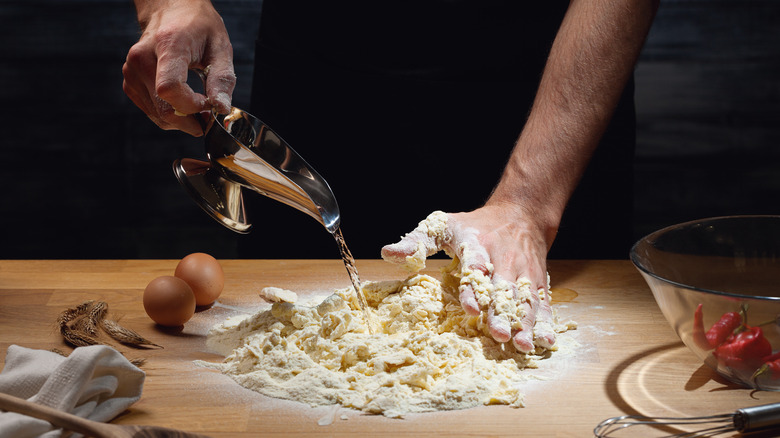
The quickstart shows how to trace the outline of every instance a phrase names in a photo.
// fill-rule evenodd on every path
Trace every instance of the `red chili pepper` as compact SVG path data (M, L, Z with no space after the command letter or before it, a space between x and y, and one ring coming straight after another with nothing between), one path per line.
M734 333L734 331L742 325L742 316L737 312L730 312L723 314L719 320L705 333L703 325L703 313L702 311L703 305L699 304L696 309L694 316L693 338L696 345L705 350L709 350L717 347L723 343L726 339Z
M763 359L764 362L771 362L780 359L780 351L778 351L768 356Z
M774 361L768 362L764 365L768 368L771 373L771 377L772 379L776 379L780 377L780 361Z
M751 327L745 326L745 330L735 334L730 335L725 342L716 348L713 354L718 360L720 364L731 368L738 371L754 372L762 366L766 357L772 355L772 348L770 343L764 336L760 327Z
M751 379L754 380L758 377L767 373L768 372L770 373L771 379L775 380L780 378L780 360L776 359L767 361L754 373Z
M722 344L730 336L734 333L734 331L742 325L742 318L740 314L736 312L729 312L722 315L720 319L710 328L706 334L706 337L710 345L714 348Z

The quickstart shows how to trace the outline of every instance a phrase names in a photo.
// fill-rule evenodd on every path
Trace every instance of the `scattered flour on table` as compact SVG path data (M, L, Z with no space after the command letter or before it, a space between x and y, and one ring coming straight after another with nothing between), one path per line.
M515 407L523 406L522 382L534 378L519 372L526 368L536 368L538 360L547 357L561 345L572 345L561 341L548 348L539 345L531 354L518 353L510 343L496 343L489 334L484 311L479 317L465 314L458 300L458 287L463 276L456 259L443 271L441 280L422 274L413 274L404 280L365 283L363 288L375 326L374 335L368 332L353 288L339 289L318 303L295 304L281 300L273 303L271 308L243 318L232 318L213 327L208 333L207 346L226 357L222 363L198 362L203 366L219 370L243 386L271 397L299 401L315 406L338 405L392 417L401 417L405 414L470 408L481 405L503 404ZM575 327L575 323L559 323L555 317L553 327L558 334ZM530 284L524 283L520 296L530 295ZM282 290L271 290L276 296L293 297Z

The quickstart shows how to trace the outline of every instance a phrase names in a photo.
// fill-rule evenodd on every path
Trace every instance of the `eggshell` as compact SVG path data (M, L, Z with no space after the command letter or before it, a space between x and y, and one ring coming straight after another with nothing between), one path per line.
M224 273L222 268L218 261L210 255L203 253L193 253L183 258L178 264L173 275L182 279L192 288L198 306L207 306L212 304L220 295L224 286Z
M144 290L143 299L144 308L149 317L157 323L164 326L180 326L187 322L194 315L196 308L195 296L190 286L183 280L174 276L161 276L151 281Z

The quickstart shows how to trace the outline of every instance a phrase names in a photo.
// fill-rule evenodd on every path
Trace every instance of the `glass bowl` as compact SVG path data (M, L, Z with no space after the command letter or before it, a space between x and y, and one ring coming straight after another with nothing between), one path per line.
M780 391L780 259L780 216L766 216L762 215L707 218L667 227L642 238L632 247L630 257L648 284L664 316L686 346L704 362L728 380L751 388Z

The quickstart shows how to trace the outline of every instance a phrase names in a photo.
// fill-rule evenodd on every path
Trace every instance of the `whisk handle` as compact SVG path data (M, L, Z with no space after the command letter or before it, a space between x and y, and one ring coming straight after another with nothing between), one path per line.
M780 403L775 403L740 409L735 412L733 420L734 426L739 432L748 432L780 425Z

